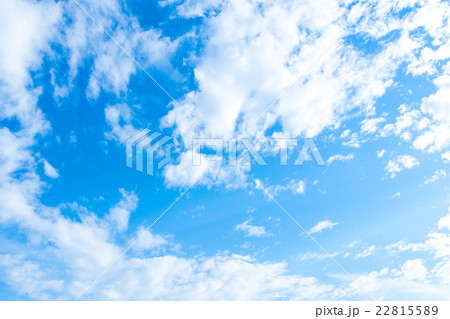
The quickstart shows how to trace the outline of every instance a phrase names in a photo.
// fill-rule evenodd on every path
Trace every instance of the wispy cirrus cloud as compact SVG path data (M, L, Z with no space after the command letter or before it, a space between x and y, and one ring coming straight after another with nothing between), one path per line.
M326 163L328 164L326 165L330 165L336 161L348 161L354 159L354 154L351 153L346 155L340 154L334 155L328 158L328 159Z
M429 178L426 179L424 183L425 185L428 184L433 183L442 178L447 176L447 174L446 170L442 169L438 170L436 170L434 174Z

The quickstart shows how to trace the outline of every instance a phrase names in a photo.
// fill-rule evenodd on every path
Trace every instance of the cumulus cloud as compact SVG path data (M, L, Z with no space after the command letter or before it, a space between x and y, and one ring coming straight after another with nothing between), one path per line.
M238 2L231 0L224 2L210 1L200 4L189 1L178 5L171 1L165 1L163 5L172 6L185 17L202 16L204 24L200 27L204 47L193 63L196 84L198 88L187 93L162 121L166 127L173 127L185 148L189 148L192 136L223 137L237 135L249 137L262 137L263 132L279 124L283 132L292 137L315 137L327 128L334 129L340 125L349 111L357 108L365 114L373 114L375 101L392 83L398 67L405 61L409 62L413 54L423 44L409 33L423 25L419 11L426 11L421 8L401 17L399 13L404 9L414 7L414 3L390 4L376 4L370 19L363 14L368 4L357 4L348 8L337 6L337 2L325 0L295 4L284 1L266 3L252 2ZM369 58L359 48L336 41L343 32L344 26L358 21L356 32L378 39L392 31L403 28L396 39L383 45L383 49ZM362 132L373 133L384 120L380 118L370 118L362 122ZM342 142L349 147L360 147L361 142L357 133L349 133ZM184 115L186 109L200 124L200 128ZM317 53L328 49L328 53L316 62ZM399 119L398 131L408 123ZM403 139L409 139L408 134L403 132ZM271 101L278 101L269 108ZM328 94L322 94L325 86ZM398 23L402 18L406 24ZM226 172L217 175L222 177Z
M420 162L415 158L409 155L400 155L394 160L390 160L387 165L385 169L388 173L390 173L391 178L394 178L397 174L405 169L410 169L420 165Z
M417 4L413 1L376 3L372 16L363 14L367 4L356 3L349 9L329 0L296 3L284 1L270 3L230 1L223 8L218 1L186 1L181 4L170 0L162 3L175 6L178 13L186 18L201 16L204 23L199 29L205 48L193 59L196 88L178 100L203 125L198 129L176 104L160 124L174 127L182 149L179 161L165 170L168 185L178 187L208 174L212 184L218 181L226 185L245 180L248 169L224 171L222 167L211 164L195 169L185 166L192 136L225 136L234 134L259 137L276 124L292 136L316 136L328 128L335 130L353 109L372 115L374 102L393 82L398 67L406 61L412 74L432 74L437 72L432 62L448 58L445 48L422 48L422 41L409 33L422 27L435 44L448 43L446 19L448 2L429 1L407 12ZM40 203L39 198L44 190L38 173L33 147L37 142L37 133L45 134L51 126L37 104L42 88L34 86L29 72L40 68L45 53L50 51L53 41L59 41L69 56L69 80L61 85L70 88L79 68L90 58L93 62L89 75L87 95L95 100L103 89L118 97L123 96L137 67L71 2L0 1L0 73L1 119L17 119L20 124L17 132L5 127L0 129L0 215L0 224L17 226L25 234L24 243L15 243L21 252L5 249L0 256L0 266L7 285L23 296L33 299L74 299L124 250L115 234L127 230L131 211L136 210L138 199L133 193L122 190L122 198L106 212L93 212L77 204L49 207ZM129 256L125 256L88 295L88 299L320 299L347 296L352 293L333 285L323 285L314 278L289 273L287 264L282 262L259 262L247 256L228 254L214 254L208 257L190 258L173 255L150 257L141 252L172 245L165 237L139 228L131 237L141 239ZM398 245L398 249L433 252L438 262L429 272L419 260L404 263L400 271L382 270L357 279L371 291L382 291L382 295L389 296L384 290L430 292L442 298L448 295L448 290L399 280L418 281L433 275L443 283L450 283L448 221L448 215L439 221L439 232L432 231L423 243ZM83 1L88 9L135 58L146 67L171 68L169 61L178 45L178 41L166 37L156 29L144 30L135 17L123 12L122 3L115 1ZM421 111L431 118L425 121L416 111L402 110L395 123L385 129L408 141L416 128L421 134L412 142L415 148L431 152L443 149L448 143L448 115L444 103L448 94L448 74L436 77L438 91L423 100ZM308 70L308 66L340 36L348 24L359 20L355 31L378 39L394 30L401 29L399 38L384 45L380 52L368 57L350 44L339 41L324 58ZM124 104L112 104L105 111L107 137L122 143L133 130L130 108ZM274 99L298 79L300 74L305 74L255 126L254 121ZM392 173L418 165L418 161L400 157L392 163ZM306 185L301 181L287 182L283 189L302 194ZM268 233L248 220L241 225L242 231L255 234ZM356 134L348 132L346 143L354 148L359 144ZM364 131L373 132L375 123L366 124ZM60 29L60 21L66 17L67 25ZM57 176L48 166L47 175ZM62 210L69 210L71 218Z
M423 260L421 259L416 259L414 260L409 260L404 263L401 268L401 271L406 280L415 280L424 281L426 278L427 272L428 272L426 268L423 264Z

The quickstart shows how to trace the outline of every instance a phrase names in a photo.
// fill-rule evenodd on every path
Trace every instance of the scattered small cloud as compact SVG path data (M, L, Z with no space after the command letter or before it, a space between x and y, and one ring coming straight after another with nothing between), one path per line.
M334 252L329 255L328 255L324 253L323 254L314 252L305 252L307 253L302 253L298 256L300 260L305 261L315 260L319 261L332 257L334 257L340 254L339 252Z
M361 131L364 133L375 133L378 129L378 124L382 123L386 121L386 119L382 118L374 118L370 119L366 119L361 122Z
M304 194L306 191L306 185L305 181L301 180L297 181L293 180L291 180L289 184L285 187L287 187L287 190L289 190L295 195L300 194Z
M425 185L436 182L438 180L443 177L446 177L446 170L442 169L438 170L436 170L434 174L429 178L426 179L424 183Z
M59 177L59 173L58 170L53 167L47 160L43 159L42 158L42 162L44 165L44 171L45 175L51 178L55 179Z
M334 223L329 220L325 220L320 222L311 228L309 231L310 234L316 233L326 229L330 229L334 227L336 225L338 225L338 223Z
M450 151L448 151L442 154L441 153L441 157L444 163L450 163Z
M271 236L272 234L266 231L265 227L263 226L258 226L252 225L250 224L252 220L253 219L250 219L240 224L235 226L234 230L237 231L242 231L246 233L245 237L264 237Z
M124 143L138 131L131 123L132 122L133 114L131 107L126 104L119 104L115 105L110 105L105 108L105 117L106 121L111 130L105 133L105 137L110 140L114 140L120 143Z
M373 245L369 247L362 252L355 255L355 259L366 258L371 255L372 255L375 250L375 245Z
M69 137L69 141L72 145L73 144L77 143L78 139L76 133L73 131L71 131Z
M351 133L351 131L350 130L346 130L341 134L340 138L346 140L341 144L344 146L352 147L355 148L359 148L361 147L361 143L358 138L358 134L356 133Z
M111 223L114 229L120 232L127 230L130 216L131 213L136 210L138 203L138 198L133 191L129 192L123 189L119 189L122 196L121 200L109 210L109 214L106 216L106 220Z
M303 180L298 180L292 179L284 185L276 184L278 185L264 185L261 180L257 179L255 180L257 187L267 189L268 193L274 196L275 196L282 192L290 191L292 194L297 195L304 194L306 191L306 182Z
M331 165L333 162L338 161L345 161L350 160L354 158L354 154L351 153L346 155L339 154L331 156L327 161L327 165Z
M390 160L388 164L385 169L391 176L391 178L394 178L397 174L405 169L410 169L412 168L420 165L420 162L415 158L409 155L400 155L394 160Z
M381 158L385 155L386 151L387 150L383 149L377 152L377 157L380 158Z

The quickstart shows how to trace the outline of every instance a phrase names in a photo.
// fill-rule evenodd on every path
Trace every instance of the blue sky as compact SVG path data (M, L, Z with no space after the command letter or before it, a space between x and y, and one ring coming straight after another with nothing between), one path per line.
M448 299L450 295L450 202L447 172L450 164L450 8L447 1L358 2L329 0L281 1L170 1L64 1L0 0L0 167L0 298L4 300L175 300L367 300L411 300ZM201 166L192 166L193 138L223 139L297 139L300 145L290 148L288 166L281 165L277 148L268 144L260 151L268 165L229 166L226 162L203 160ZM151 176L125 165L125 142L145 127L171 137L172 161ZM306 161L302 166L293 165L304 139L312 138L327 165ZM326 253L287 215L286 211L325 249ZM129 247L127 253L115 263L115 259ZM148 228L169 207L168 212Z

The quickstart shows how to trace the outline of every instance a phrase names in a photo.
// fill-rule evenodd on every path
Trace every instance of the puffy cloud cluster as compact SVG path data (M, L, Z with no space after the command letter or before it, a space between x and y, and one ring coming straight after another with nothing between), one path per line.
M198 88L186 94L163 120L163 125L173 127L189 152L192 136L224 137L243 136L254 138L264 136L269 128L279 124L284 135L291 137L314 137L325 130L338 128L351 110L357 109L360 114L375 114L374 103L392 84L401 64L406 62L409 72L419 75L425 72L436 75L436 65L448 57L447 47L450 39L447 29L449 12L448 3L437 1L421 2L412 0L396 3L385 1L352 4L326 0L294 4L288 1L224 1L193 2L186 1L175 7L178 14L186 18L201 17L204 22L199 33L204 47L195 60L194 74ZM382 117L365 119L362 123L362 133L371 134L383 129L383 135L396 134L409 141L413 138L408 130L416 120L421 123L415 126L417 135L413 142L415 148L428 151L439 150L446 146L448 137L445 109L445 77L435 79L435 84L442 87L436 94L424 99L421 110L413 110L400 116L395 125L381 126L387 120ZM431 50L424 42L425 35L416 35L422 27L432 37L440 52L431 59L419 58ZM378 50L367 55L363 47L351 41L355 37L363 37L380 44ZM357 133L341 135L345 146L360 147ZM205 170L196 174L215 181L216 176ZM199 126L183 114L185 109L191 111ZM381 39L389 35L393 40L388 42ZM174 5L174 1L163 1L164 5ZM179 165L185 167L182 153ZM166 176L172 176L172 170L166 170ZM433 123L426 117L432 113ZM185 185L189 184L191 178L186 178Z
M94 279L120 255L124 248L116 242L115 234L127 231L130 214L137 208L138 198L134 193L120 189L122 198L99 218L100 212L94 213L76 203L49 207L40 203L39 198L44 185L37 171L37 164L42 162L46 176L57 178L59 173L47 160L34 153L32 147L51 126L36 103L42 89L34 86L29 72L40 68L45 54L50 54L51 44L57 42L65 46L69 53L70 74L66 83L61 84L69 89L86 55L94 58L94 67L89 80L88 95L95 98L102 88L118 95L125 90L130 76L137 69L94 25L72 2L34 1L0 1L0 58L0 94L2 98L0 120L18 120L20 125L17 131L3 126L0 130L0 221L2 227L14 227L24 234L22 241L7 240L0 255L0 267L5 283L24 297L34 299L76 299ZM233 299L319 298L333 291L332 286L320 284L313 278L287 274L287 265L283 263L259 263L245 256L233 255L219 255L201 259L178 257L174 253L161 257L145 257L148 252L167 247L174 252L179 248L166 237L140 228L133 236L138 239L130 256L119 262L86 297L98 299ZM168 54L175 45L154 30L141 31L134 18L122 13L123 9L117 1L94 2L82 2L105 27L116 26L112 34L123 43L125 48L137 51L144 65L166 63ZM132 131L129 109L123 104L106 107L105 114L112 131L106 137L122 142L127 134ZM63 27L63 35L58 30L64 19L63 9L73 20Z
M186 1L174 8L181 18L203 17L198 39L204 46L194 62L194 73L197 89L187 92L161 121L162 127L172 127L181 144L179 162L166 167L165 174L168 186L185 186L202 177L205 184L244 184L248 168L223 168L220 164L208 162L192 169L189 154L192 138L197 136L218 137L243 136L251 138L263 136L278 123L286 137L313 137L328 129L337 129L353 109L374 116L374 103L392 83L399 66L405 62L412 75L433 75L437 91L423 99L420 110L402 110L395 123L380 129L385 120L378 117L362 122L362 133L369 134L382 131L410 140L414 131L413 147L428 152L441 151L450 144L448 101L450 64L438 75L438 63L450 57L448 20L449 8L447 1L378 1L375 5L326 0L301 2L283 1ZM8 242L0 257L0 265L7 284L24 296L35 299L75 299L123 250L115 236L126 231L131 213L137 208L138 198L133 192L121 190L122 198L102 217L77 204L48 207L40 203L39 196L45 190L36 166L41 161L47 176L57 179L59 172L45 159L38 158L31 147L52 127L37 103L43 88L34 85L30 72L41 69L44 56L55 58L54 46L68 54L69 76L62 83L57 75L52 77L57 97L64 97L72 88L75 77L88 58L92 61L86 94L95 100L103 89L119 98L127 91L131 77L139 68L74 2L50 1L0 0L0 120L20 122L16 130L0 127L0 223L5 227L13 226L26 233L26 243ZM178 248L165 236L141 228L132 235L139 239L134 250L110 270L87 297L97 299L308 299L340 298L354 294L356 290L321 284L314 278L289 274L285 262L257 262L246 255L222 254L201 258L180 257L175 252ZM86 9L143 66L172 70L170 60L180 42L164 36L160 30L142 28L120 1L82 1ZM391 291L414 291L428 287L431 294L443 292L425 281L432 276L444 284L450 284L448 216L438 221L441 231L431 232L423 244L397 244L399 250L431 251L439 261L432 269L419 259L407 261L397 270L384 270L359 277L357 281L387 297ZM131 109L123 103L105 107L105 118L109 127L105 137L123 143L134 130ZM350 44L348 35L364 35L376 41L393 32L397 35L393 41L383 44L379 51L368 57L362 48ZM394 176L403 169L417 166L419 161L407 156L401 156L389 163L386 170ZM274 186L273 192L288 190L296 194L305 193L305 181L289 180L286 186ZM257 236L267 231L245 222L237 228ZM349 133L342 135L349 147L359 145L357 135ZM149 257L146 253L168 248L170 255ZM425 36L431 36L434 48L423 45ZM70 219L63 212L66 208L77 215L77 220ZM422 38L413 35L420 27L426 31ZM200 123L199 127L185 115L186 110ZM370 248L360 257L369 257L374 249ZM176 5L169 0L160 5ZM316 226L323 229L333 223ZM447 152L441 158L448 160Z
M409 155L401 155L396 158L397 159L392 160L391 159L385 169L387 171L386 172L390 173L391 178L394 178L397 174L405 169L410 169L420 165L420 162L415 158Z

